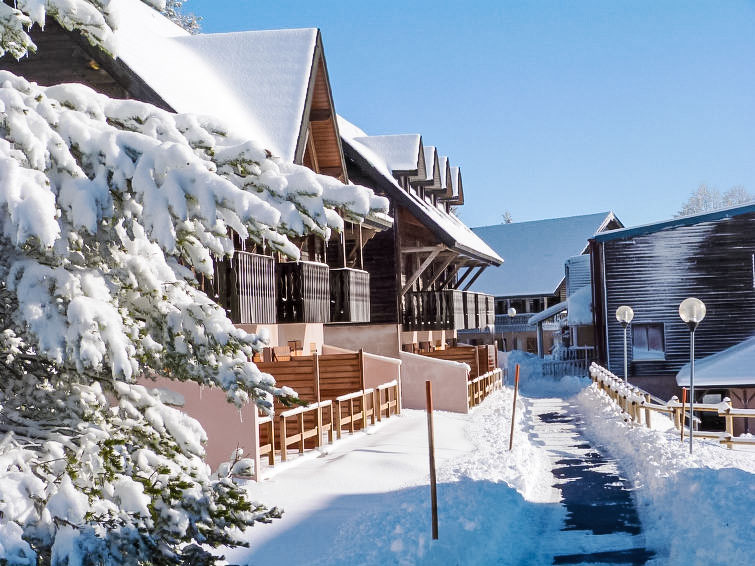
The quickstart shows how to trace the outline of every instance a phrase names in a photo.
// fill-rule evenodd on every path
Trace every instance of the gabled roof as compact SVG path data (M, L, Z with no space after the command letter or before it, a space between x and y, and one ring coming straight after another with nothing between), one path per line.
M436 235L443 244L481 262L497 265L504 260L460 220L454 215L446 212L402 188L393 175L394 171L384 156L379 153L380 146L376 144L365 145L364 138L373 138L354 125L338 115L339 130L344 146L344 153L358 165L374 182L377 187L407 209L421 222Z
M321 42L317 28L190 35L140 1L127 0L130 6L122 11L122 20L116 33L120 48L120 59L175 111L213 115L226 123L233 131L258 141L274 154L289 162L295 162L303 153L300 140L307 125L304 121L310 88L316 69L315 53Z
M502 224L473 228L474 232L491 245L498 254L506 259L503 266L486 270L473 285L472 289L487 292L499 297L549 296L555 293L564 278L564 263L570 257L584 252L591 237L605 228L613 221L620 223L611 211L592 214L525 222Z
M464 205L464 200L463 187L460 167L454 166L449 169L450 175L450 188L447 192L446 197L450 204L457 205Z
M677 227L694 225L705 222L714 221L750 213L755 213L755 203L747 203L710 212L706 212L638 226L607 231L596 235L594 239L600 242L619 239L627 239L636 236L645 235L663 230Z
M369 148L382 157L389 169L395 174L404 174L416 176L422 176L423 181L426 177L425 166L425 160L421 136L417 134L402 134L394 135L358 136L354 140Z
M695 373L694 378L695 386L706 387L717 387L755 385L755 340L754 336L742 342L720 352L695 361ZM689 362L681 368L676 377L677 384L682 387L689 387L690 375Z
M426 168L425 189L429 191L439 190L441 187L441 174L438 155L436 148L433 146L425 146L424 151L424 155Z

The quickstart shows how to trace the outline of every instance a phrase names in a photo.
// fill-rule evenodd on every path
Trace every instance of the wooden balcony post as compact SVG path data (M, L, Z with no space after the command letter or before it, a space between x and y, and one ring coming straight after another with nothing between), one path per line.
M341 438L342 433L341 430L341 402L336 400L337 408L336 416L337 432L336 436L339 441Z
M304 412L300 412L298 416L299 432L300 439L299 453L302 454L304 453Z

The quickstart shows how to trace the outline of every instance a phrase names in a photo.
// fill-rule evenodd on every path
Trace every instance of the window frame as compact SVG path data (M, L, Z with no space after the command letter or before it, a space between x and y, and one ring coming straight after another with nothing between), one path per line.
M631 350L633 362L651 362L666 361L666 331L664 322L657 322L650 321L644 322L631 323ZM643 350L639 350L639 356L636 348L635 329L646 328L646 339L649 338L647 330L652 327L659 328L661 332L662 351L649 350L649 341L647 339L648 347Z

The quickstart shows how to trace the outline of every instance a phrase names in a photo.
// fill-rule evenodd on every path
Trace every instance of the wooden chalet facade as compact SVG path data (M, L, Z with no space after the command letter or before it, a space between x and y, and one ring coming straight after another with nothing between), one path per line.
M407 350L432 348L454 338L458 329L487 327L493 323L494 309L492 296L468 291L471 285L488 266L501 264L502 259L452 213L451 207L463 204L463 189L459 167L450 167L447 157L439 156L434 146L424 146L421 136L415 134L378 136L370 136L340 117L339 122L349 177L353 182L367 186L390 200L390 214L394 219L394 226L377 234L366 244L364 251L364 267L370 274L371 323L398 327L400 347Z
M30 34L40 50L18 62L7 57L0 60L0 67L45 86L77 81L111 97L135 99L152 104L167 111L217 115L233 126L237 132L261 143L280 158L348 183L349 178L340 140L321 35L317 29L191 35L140 2L134 2L117 32L122 54L117 60L92 46L77 33L67 31L49 18L44 31L34 28ZM227 310L232 321L254 332L261 324L270 327L273 344L284 344L292 340L303 347L313 342L322 344L322 325L331 322L370 322L370 275L364 268L364 245L376 234L392 225L390 217L384 220L354 224L345 220L345 231L326 242L316 235L292 240L301 251L301 261L293 262L250 241L237 241L234 258L216 263L216 274L208 289ZM225 97L216 103L213 92L225 89ZM188 64L191 73L177 67Z
M615 374L623 375L623 330L615 318L615 310L622 305L628 305L635 311L628 335L629 379L644 389L667 398L677 393L676 373L689 361L689 331L678 315L679 303L689 297L697 297L705 303L708 313L696 331L696 358L705 358L739 344L755 335L755 205L751 204L714 212L685 217L649 225L597 234L590 244L593 274L593 298L600 360ZM755 359L751 370L755 375Z

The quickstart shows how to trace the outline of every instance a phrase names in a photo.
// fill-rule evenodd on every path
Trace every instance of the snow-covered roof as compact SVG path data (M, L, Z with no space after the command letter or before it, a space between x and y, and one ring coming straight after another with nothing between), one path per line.
M484 291L499 297L542 296L554 294L564 278L564 264L568 257L583 253L590 238L616 218L611 211L592 214L543 220L502 224L473 228L474 232L490 244L506 260L503 266L487 269L473 285L472 290Z
M424 153L426 172L425 180L431 183L431 187L436 185L435 181L437 178L438 182L437 185L440 186L440 177L441 175L438 160L437 149L433 146L424 146Z
M580 288L567 298L568 322L568 326L593 325L592 295L592 286L589 284Z
M362 130L339 115L338 122L339 132L345 145L345 149L350 148L354 151L379 174L391 189L394 195L404 199L413 207L413 211L449 247L455 247L472 256L483 258L487 261L497 264L503 262L502 258L468 227L452 213L448 213L429 203L401 187L393 175L393 170L377 149L378 145L368 145L362 142L366 138L372 138Z
M360 136L353 139L367 147L382 157L386 164L392 172L415 173L419 170L419 162L421 142L421 136L417 134L400 134L394 135Z
M116 34L120 48L120 59L176 111L212 115L228 124L233 131L257 141L285 161L293 162L302 122L317 40L318 29L279 30L190 35L139 0L119 0L128 3L128 9L123 10L120 24Z
M754 336L725 350L695 361L695 373L694 382L695 386L706 387L755 385L755 336ZM677 384L682 387L689 387L689 377L690 369L689 364L685 364L680 370L676 377Z
M447 156L439 156L439 166L441 178L441 187L445 189L447 188L448 178L449 165L449 161Z
M567 309L567 301L563 301L552 306L534 315L528 319L528 325L533 326L550 318L554 316Z
M648 234L671 228L683 226L689 226L705 222L720 220L744 214L755 213L755 203L747 203L710 212L705 212L653 223L633 227L616 229L607 231L595 236L595 241L605 241L630 238L636 236Z

